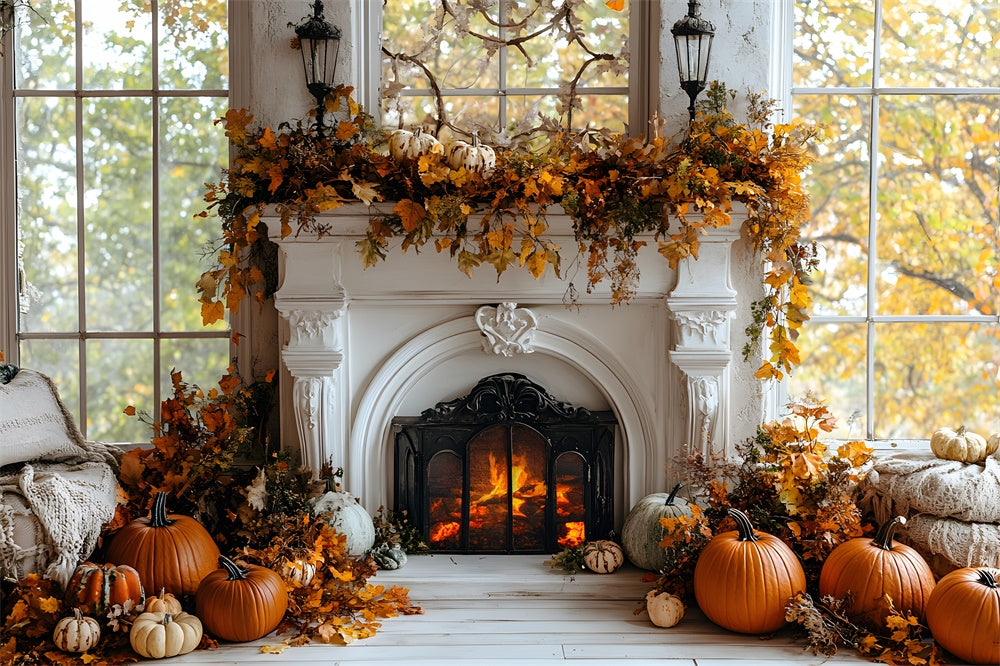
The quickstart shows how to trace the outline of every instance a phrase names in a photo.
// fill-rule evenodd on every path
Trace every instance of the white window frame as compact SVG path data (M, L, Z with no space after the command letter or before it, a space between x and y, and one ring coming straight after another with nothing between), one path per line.
M634 1L628 4L630 52L628 98L628 128L631 135L648 134L649 124L659 106L659 84L660 2ZM356 97L377 120L381 122L382 3L365 0L353 0L352 26L356 47L352 73L356 86Z
M79 340L82 346L89 339L127 339L132 338L153 339L154 347L161 338L175 338L220 337L217 332L179 334L175 333L164 334L159 330L157 305L152 332L139 334L121 333L106 334L83 330L67 333L52 334L20 335L18 331L18 291L20 284L18 272L16 192L17 183L14 75L12 30L0 45L6 55L0 58L0 175L0 301L0 351L4 352L6 362L20 364L19 340L36 338ZM240 0L228 0L228 29L230 72L227 98L229 106L237 108L249 106L249 81L251 50L251 3ZM230 357L237 354L240 376L250 377L252 340L246 340L239 348L230 343ZM239 314L231 320L226 337L239 330L247 339L252 331L250 308L242 308ZM157 412L159 403L165 396L161 395L161 378L169 369L160 368L159 353L153 357L153 404ZM59 92L59 96L77 100L78 106L84 98L100 96L104 93L88 94L78 82L74 88ZM81 358L80 377L80 414L86 416L86 366ZM157 100L161 94L158 88L126 92L131 95L146 95ZM154 220L159 215L154 189L153 204ZM158 170L154 144L153 170ZM179 96L176 91L162 93L168 97ZM153 21L153 38L155 44L157 24ZM81 57L77 49L78 78ZM155 138L157 118L154 113L153 124ZM78 424L86 435L86 422ZM154 230L154 253L158 241ZM202 94L216 91L197 91ZM154 283L154 294L158 288Z
M902 88L877 85L851 88L820 88L794 87L792 74L794 54L794 0L776 0L772 7L772 43L778 45L773 54L770 73L771 97L779 101L783 120L791 119L795 94L820 94L833 91L872 95L872 114L869 119L870 136L869 149L869 221L876 219L878 184L877 156L879 143L878 124L871 119L877 118L880 97L901 94L923 94L946 95L981 94L1000 95L1000 88ZM862 438L880 452L907 450L926 450L928 439L874 439L873 434L875 399L873 369L875 361L875 325L890 323L972 323L1000 325L1000 316L974 315L880 315L876 313L874 299L876 275L871 266L876 257L876 225L870 223L868 239L869 255L867 279L867 303L865 315L849 316L812 315L803 334L808 335L808 327L828 323L866 324L865 432ZM874 0L874 25L873 82L879 81L882 0ZM769 416L776 418L790 398L786 380L775 384L770 392Z

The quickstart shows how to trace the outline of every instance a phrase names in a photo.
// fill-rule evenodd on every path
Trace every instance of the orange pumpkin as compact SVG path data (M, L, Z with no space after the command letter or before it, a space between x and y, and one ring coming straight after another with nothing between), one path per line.
M266 567L251 565L242 568L225 556L219 556L219 568L208 574L200 584L195 598L196 612L208 632L217 638L237 642L251 641L263 637L275 629L282 619L287 609L288 600L285 583L277 573Z
M66 601L68 605L79 608L84 615L100 618L105 616L109 608L115 605L122 605L129 599L137 606L145 600L144 590L138 573L132 566L109 564L99 565L88 561L79 565L67 585L66 592Z
M893 534L896 528L906 522L904 517L898 516L880 526L874 538L855 538L841 544L830 553L821 570L819 585L820 595L844 599L851 595L851 603L845 610L851 618L874 629L884 629L889 609L884 597L888 595L894 607L903 612L911 612L922 622L926 603L935 586L933 574L923 557L914 549L904 544L893 543Z
M699 557L694 571L694 589L697 602L703 613L714 623L732 631L751 634L762 634L775 631L785 624L785 608L789 599L806 588L805 572L794 552L776 536L755 530L746 515L737 509L731 508L727 512L736 522L737 530L718 534L705 547Z
M192 517L166 513L166 493L160 492L155 496L149 517L133 520L119 531L112 539L107 550L107 558L130 565L138 571L146 590L165 590L175 595L194 594L202 578L215 569L220 550L206 529Z
M939 580L927 602L926 615L927 624L935 640L948 651L966 662L978 664L1000 664L1000 588L997 581L1000 576L1000 569L980 568L962 568L949 573Z

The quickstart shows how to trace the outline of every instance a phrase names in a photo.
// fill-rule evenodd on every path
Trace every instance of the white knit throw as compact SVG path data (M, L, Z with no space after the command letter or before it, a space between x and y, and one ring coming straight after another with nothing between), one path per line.
M79 562L89 557L96 545L102 526L113 518L115 512L117 480L111 466L100 462L87 462L77 465L54 463L25 464L18 473L0 477L0 570L17 578L22 578L19 565L25 555L13 540L14 509L1 501L5 493L16 493L24 498L41 526L47 551L42 561L50 562L44 576L55 580L65 587Z

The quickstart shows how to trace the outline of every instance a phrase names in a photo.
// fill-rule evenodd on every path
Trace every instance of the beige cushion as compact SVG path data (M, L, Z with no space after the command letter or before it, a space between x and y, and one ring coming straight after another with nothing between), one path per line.
M89 455L82 436L62 402L48 377L34 371L22 369L9 383L0 385L0 467L11 464L33 461L65 462L78 460Z

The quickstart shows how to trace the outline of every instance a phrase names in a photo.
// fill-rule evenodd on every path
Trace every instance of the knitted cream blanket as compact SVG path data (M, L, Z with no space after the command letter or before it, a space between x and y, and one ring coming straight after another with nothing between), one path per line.
M865 484L884 498L890 499L893 505L890 510L895 514L927 513L938 517L985 523L1000 523L1000 452L988 457L983 464L971 464L937 458L930 453L905 452L878 459L865 479Z
M44 544L48 551L46 577L56 580L65 588L78 564L93 552L103 525L112 519L115 513L117 482L113 469L103 462L85 462L75 465L63 463L42 463L26 464L17 472L0 478L0 570L17 573L21 552L13 538L14 526L14 509L1 501L5 493L14 493L24 498L41 527Z

